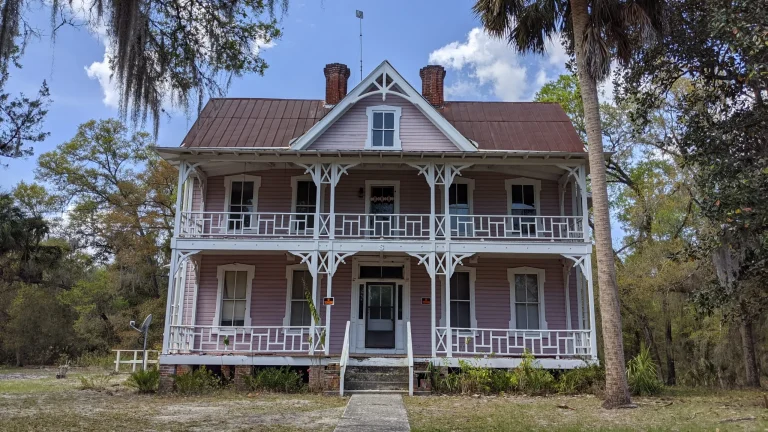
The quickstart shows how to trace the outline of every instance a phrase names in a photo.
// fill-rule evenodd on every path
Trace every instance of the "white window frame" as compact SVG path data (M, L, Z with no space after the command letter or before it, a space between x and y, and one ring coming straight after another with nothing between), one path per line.
M476 276L476 267L456 266L454 273L459 272L464 272L469 273L470 293L470 322L473 328L478 328L476 314L476 298L475 294ZM442 305L441 317L439 321L441 327L445 327L445 318L447 313L450 313L450 307L447 303L445 297L445 292L446 276L444 275L439 276L441 283L440 295L441 307Z
M370 209L371 191L371 186L394 186L395 191L394 214L400 214L400 180L365 180L365 215L371 215Z
M259 191L261 184L261 176L245 175L234 175L224 177L225 187L225 199L224 212L229 215L231 198L232 184L233 181L248 182L254 182L254 187L253 210L252 215L258 213ZM226 218L226 224L223 228L227 230L229 229L229 216ZM246 230L256 228L252 226L242 228ZM251 221L253 224L253 217Z
M298 187L298 182L310 182L314 183L314 181L310 175L300 175L296 176L291 176L291 213L296 214L297 203L296 198ZM319 189L320 199L320 212L323 213L325 209L325 193L326 185L323 183ZM295 233L294 225L292 222L291 232ZM320 222L316 221L316 226Z
M293 274L295 270L307 271L309 270L307 264L286 265L286 302L285 313L283 321L283 327L290 327L292 293L293 279ZM318 284L318 291L320 288L322 279L322 275L319 275ZM316 304L315 306L318 310L319 314L319 309ZM304 333L308 333L307 329Z
M522 178L517 178L505 180L505 187L507 198L507 205L506 214L511 216L512 202L512 185L534 185L534 202L536 209L536 216L540 216L541 212L541 201L540 197L541 193L541 180L520 177Z
M540 331L548 329L545 313L545 298L544 294L545 278L546 271L544 269L529 267L518 267L507 269L510 294L510 313L509 330L529 330L532 332ZM515 275L528 275L533 274L537 275L539 295L539 329L516 329L516 313Z
M255 265L237 263L222 265L217 267L217 276L218 282L216 311L214 317L214 332L224 332L226 328L220 325L221 309L221 305L225 280L225 273L228 271L247 271L246 292L246 305L244 321L244 327L251 327L251 315L252 287L255 272Z
M382 150L402 150L402 147L400 137L400 124L402 113L402 108L397 106L378 105L376 106L367 107L366 112L368 120L367 138L365 144L365 149ZM394 132L393 147L381 146L374 147L372 141L373 119L373 114L379 112L394 112Z

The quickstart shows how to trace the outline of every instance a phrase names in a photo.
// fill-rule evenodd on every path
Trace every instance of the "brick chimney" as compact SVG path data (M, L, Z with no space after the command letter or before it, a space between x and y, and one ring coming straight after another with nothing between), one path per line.
M326 65L323 71L326 78L326 90L325 103L328 105L336 105L347 95L347 84L350 74L350 70L346 65L338 63L332 63Z
M420 69L420 76L422 80L422 95L431 105L437 108L442 108L444 105L444 78L446 73L444 67L439 65L429 65Z

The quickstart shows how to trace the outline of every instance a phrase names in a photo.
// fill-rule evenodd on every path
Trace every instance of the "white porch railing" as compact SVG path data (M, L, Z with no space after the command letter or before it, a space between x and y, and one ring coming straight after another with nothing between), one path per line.
M185 237L255 237L278 238L288 237L292 238L313 237L315 229L319 229L319 235L327 236L328 232L327 224L328 220L328 214L322 214L319 221L315 221L315 215L304 213L267 213L263 212L253 213L231 212L184 212L181 216L180 236Z
M411 328L411 324L409 320L407 323L407 356L409 371L409 396L413 396L414 386L414 359L412 337Z
M226 237L265 238L313 238L317 229L317 238L330 238L332 220L334 238L362 239L428 240L430 236L430 214L337 214L322 213L315 222L316 215L303 213L275 213L195 212L184 212L181 216L180 236L187 238ZM499 215L435 215L435 236L439 239L445 237L446 221L450 221L450 235L453 240L489 240L508 241L523 240L584 241L583 217L577 216L521 216Z
M537 357L553 357L558 359L562 357L588 357L592 355L591 348L591 330L528 330L504 329L451 328L450 339L446 327L437 327L436 351L438 355L447 354L447 344L451 343L452 355L491 355L501 357L521 357L526 350Z
M579 216L521 216L499 215L449 215L451 229L450 234L453 239L539 239L562 240L582 240L585 236L582 228L583 218Z
M335 238L363 238L414 239L430 239L429 215L407 214L335 214Z
M342 352L340 359L340 373L339 390L340 396L344 396L344 385L346 369L349 362L350 346L350 321L347 321L346 326Z
M131 372L135 372L138 366L141 366L141 370L146 370L148 365L158 364L159 351L155 350L146 350L146 358L143 350L111 350L116 353L115 368L115 372L119 374L121 365L130 365L131 369Z
M315 334L311 337L311 327L262 326L252 327L191 326L171 325L169 349L171 353L195 353L199 352L208 353L222 352L233 353L296 353L309 354L314 347L314 353L324 353L326 349L325 341L327 337L324 326L314 326Z

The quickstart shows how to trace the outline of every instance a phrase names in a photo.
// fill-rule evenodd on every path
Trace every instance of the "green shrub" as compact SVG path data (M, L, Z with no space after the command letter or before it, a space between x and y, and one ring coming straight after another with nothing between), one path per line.
M523 393L534 394L545 394L554 391L556 382L551 373L541 367L532 354L526 350L523 356L521 364L513 371L517 378L517 389Z
M79 378L81 384L79 388L82 390L104 390L109 385L113 375L94 375L89 377L82 375Z
M518 388L518 377L513 371L502 369L491 369L490 378L490 390L492 393L515 392Z
M655 395L660 393L663 388L663 384L659 379L657 373L657 367L651 357L649 349L643 345L639 354L633 358L628 362L627 371L628 384L633 395Z
M245 383L251 390L258 391L293 393L304 391L307 388L303 381L300 373L292 370L286 366L277 368L275 367L266 368L258 370L254 375L245 377Z
M559 377L557 383L557 392L565 394L572 394L587 393L596 394L603 391L605 383L605 372L603 368L597 365L588 366L577 368L563 372Z
M113 369L115 365L114 363L116 358L114 353L105 353L100 351L98 352L87 352L76 358L73 362L69 361L73 366L82 367L98 367L108 369ZM60 365L65 363L60 361Z
M202 366L193 372L173 376L175 387L177 392L185 395L202 394L209 393L221 387L223 382L211 371L204 366Z
M159 382L159 371L153 367L144 371L140 370L132 373L125 383L127 386L135 388L141 393L152 393L158 390Z

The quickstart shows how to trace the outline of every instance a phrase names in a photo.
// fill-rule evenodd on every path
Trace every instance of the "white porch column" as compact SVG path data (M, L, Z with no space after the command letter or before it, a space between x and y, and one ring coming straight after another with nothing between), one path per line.
M319 252L314 251L308 254L307 253L305 260L307 261L308 269L312 277L312 301L317 310L317 306L318 278L319 280L318 264ZM312 317L310 327L310 347L309 354L314 355L314 348L316 344L315 335L316 323L314 317ZM317 233L317 229L315 229L315 233Z
M445 270L445 302L444 306L446 333L448 336L448 342L446 346L446 353L447 357L452 357L452 345L453 337L452 339L451 317L450 308L451 302L450 289L453 270L451 263L451 254L447 252L443 254ZM446 217L445 224L446 222L446 239L448 239L450 229L449 222ZM446 193L446 204L447 202L447 195ZM446 190L449 188L446 185Z
M174 296L175 276L178 265L178 253L174 248L171 252L171 259L169 271L169 276L167 296L167 301L165 319L164 333L162 351L163 355L168 354L169 350L170 340L171 320L172 322ZM176 216L180 216L179 211ZM174 231L178 228L177 227L174 227Z
M582 200L581 204L582 210L582 220L584 239L585 242L590 242L590 233L588 219L589 212L588 209L587 191L586 182L586 166L581 166L579 169L579 175L578 182Z
M431 283L430 299L431 317L431 348L432 358L436 358L436 305L436 273L435 269L436 257L436 252L431 252L429 256L429 261L427 265ZM434 203L434 194L433 196L433 205ZM431 232L434 236L434 231Z
M587 280L589 309L591 351L592 359L597 361L597 348L596 331L595 310L592 269L591 259L591 255L585 255L585 261L583 266Z
M344 263L346 258L354 254L354 252L342 254L333 251L329 251L319 256L319 261L318 274L327 274L326 293L326 297L332 297L332 283L334 274L337 269L339 264ZM326 356L330 351L331 317L332 306L325 306L325 334L326 339L324 344Z
M566 260L563 258L563 268L564 286L564 290L566 318L566 329L571 331L572 327L572 317L570 295L570 271L572 266L569 266Z

